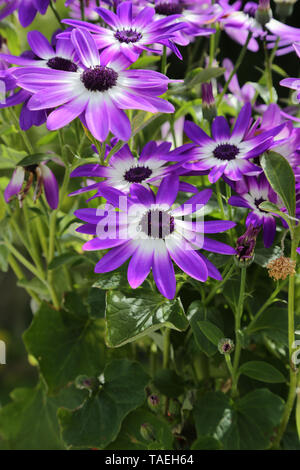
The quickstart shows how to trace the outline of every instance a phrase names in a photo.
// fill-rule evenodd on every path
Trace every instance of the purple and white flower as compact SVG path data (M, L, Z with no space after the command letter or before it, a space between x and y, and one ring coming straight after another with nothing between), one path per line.
M233 206L246 208L250 210L246 219L246 226L263 227L263 239L265 247L268 248L273 244L276 232L276 223L274 215L259 208L260 204L264 202L270 202L281 207L282 203L277 195L271 187L267 179L264 174L258 176L246 177L235 183L235 190L238 194L238 195L230 197L228 203Z
M262 169L249 160L260 155L269 148L273 140L273 136L281 130L282 126L277 127L261 133L251 139L245 138L251 123L251 105L248 103L243 106L238 116L232 132L231 131L226 119L222 116L217 116L212 123L212 137L210 137L198 126L192 122L186 120L185 127L185 131L187 135L196 145L190 151L191 157L188 162L184 163L183 167L193 171L209 171L209 181L213 183L223 176L232 181L238 181L245 175L253 176L262 172Z
M167 166L164 156L171 154L170 150L171 144L166 142L159 144L152 141L144 146L140 153L139 158L135 158L130 150L129 146L126 144L110 158L109 165L105 166L97 164L87 164L79 166L71 173L71 177L103 178L102 182L86 186L70 194L74 195L93 190L97 190L95 197L99 196L100 187L104 184L117 189L125 193L129 193L130 189L133 184L140 184L149 189L151 185L158 186L163 178L170 173L180 174L181 163ZM193 185L183 182L179 182L179 190L190 192L197 192L197 190ZM171 155L180 154L180 147Z
M195 250L202 249L218 253L231 255L236 252L231 246L205 237L204 234L221 232L232 228L236 223L229 221L221 221L195 222L187 220L183 220L184 216L189 215L199 210L199 206L203 207L210 198L212 193L211 189L206 189L196 194L183 205L176 208L172 208L177 196L179 185L178 177L170 175L163 179L156 195L141 185L132 185L131 190L131 197L113 188L106 186L101 187L101 194L113 208L109 210L90 209L80 209L75 212L76 217L88 223L76 229L80 232L97 236L83 246L83 250L101 250L111 248L111 250L100 259L95 268L95 273L103 273L113 271L130 259L127 273L129 285L133 288L139 287L147 277L151 270L156 284L161 294L170 299L174 298L176 291L176 279L172 260L181 269L190 276L202 282L206 281L209 276L220 281L221 275L214 265L201 253ZM115 207L121 210L111 210Z
M71 39L81 64L74 70L61 70L46 68L38 68L27 67L16 72L17 82L20 87L33 94L28 104L30 110L40 110L58 107L48 115L47 124L49 130L55 130L65 126L78 117L97 140L103 141L107 138L109 131L121 140L127 141L131 133L130 121L124 111L126 109L140 109L154 113L159 112L170 113L174 111L173 105L158 97L166 92L170 81L166 76L158 72L147 70L126 70L129 64L123 55L111 60L107 57L105 60L100 56L95 42L91 34L87 30L74 29L71 34Z
M103 59L111 59L118 56L120 53L125 55L131 62L135 62L143 51L158 52L162 50L153 49L155 45L163 45L170 48L179 58L183 58L172 40L176 37L175 32L187 26L183 23L177 22L179 15L172 15L162 19L155 19L155 9L147 7L142 9L137 15L133 15L133 3L127 1L118 5L116 13L112 12L105 8L96 8L96 11L102 20L106 23L106 27L78 20L64 20L62 21L70 26L84 28L91 32L99 50L103 51L102 56ZM61 37L65 37L70 35L70 33L62 33Z
M24 199L28 193L35 179L36 182L33 199L35 203L37 199L42 193L44 188L46 199L51 209L55 210L58 206L59 198L59 187L53 172L49 169L45 162L40 162L42 163L26 166L17 166L7 187L4 192L4 198L8 204L15 195L17 198L21 207Z

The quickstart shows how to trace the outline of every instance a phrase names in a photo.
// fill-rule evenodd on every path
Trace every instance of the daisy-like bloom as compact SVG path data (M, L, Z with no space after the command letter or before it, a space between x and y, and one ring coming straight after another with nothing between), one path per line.
M190 156L189 163L183 163L183 167L193 171L210 171L208 178L211 183L216 182L219 178L223 176L232 181L238 181L245 175L256 175L262 172L262 169L249 160L260 155L269 148L273 140L272 136L278 133L281 127L272 129L262 133L250 139L245 139L251 122L251 105L248 103L243 106L238 116L232 132L225 118L221 116L217 116L212 123L212 137L209 137L200 127L189 121L185 122L185 131L187 136L197 145L190 150Z
M40 162L42 163L26 166L17 166L7 187L4 192L4 197L6 202L9 203L14 196L17 196L21 208L24 199L28 193L35 179L36 180L36 184L33 198L35 202L42 192L44 188L46 199L51 209L55 210L58 206L59 196L59 187L53 172L49 169L45 162Z
M18 10L18 14L19 20L22 26L25 27L29 26L35 18L37 13L44 15L46 12L50 4L50 0L0 0L0 7L2 7L0 10L0 20L1 20L8 16L16 10Z
M287 78L280 81L280 85L284 86L291 89L296 90L296 93L297 99L300 103L300 79L298 78ZM299 57L300 57L300 41L299 43L293 44L294 49Z
M65 126L78 117L97 140L103 141L107 138L109 131L121 140L127 141L131 134L130 122L123 109L139 109L154 113L159 112L170 113L174 111L173 105L158 97L167 91L170 80L164 75L158 72L147 70L126 70L130 62L123 56L110 60L101 58L92 35L87 30L74 29L71 34L71 39L81 64L76 70L58 70L47 68L34 69L30 67L18 70L17 82L19 86L33 94L28 105L30 110L39 110L59 107L48 115L47 124L49 130L55 130Z
M54 37L55 43L54 48L45 37L38 31L30 31L27 36L28 42L32 50L24 53L20 56L15 56L5 53L0 53L0 60L6 63L14 64L24 66L28 66L31 68L38 68L43 67L55 70L76 71L78 68L77 61L75 57L75 50L72 43L68 41ZM16 89L16 93L10 93L5 102L0 105L0 109L24 103L20 115L20 126L22 130L27 130L34 125L39 126L47 121L47 113L45 109L37 110L30 110L28 107L28 102L33 94L23 89L21 91L18 87L16 78L12 75L22 72L22 69L17 69L13 68L8 70L2 80L10 83L6 87L6 91L11 91Z
M170 299L174 298L176 290L176 281L172 260L184 271L190 276L202 282L206 281L208 276L220 280L221 276L218 270L203 254L196 250L203 249L209 251L231 255L235 253L234 249L228 245L205 237L204 234L221 232L232 228L236 223L229 221L194 221L183 220L186 216L198 211L207 203L212 193L211 189L206 189L196 194L183 205L176 208L172 208L177 196L179 184L178 177L171 175L163 179L156 195L141 185L132 185L131 190L131 197L113 188L102 186L101 194L111 206L120 210L79 209L74 213L78 218L88 223L76 230L82 233L87 233L97 236L83 245L83 250L95 250L113 248L99 260L95 268L95 273L103 273L115 270L130 258L127 274L129 284L133 288L140 286L147 277L151 269L156 284L161 294Z
M147 188L151 185L158 186L164 176L171 173L180 174L181 164L172 165L166 166L166 162L163 158L164 155L169 155L171 144L166 142L160 144L151 140L142 150L138 159L134 157L127 144L112 156L107 167L97 164L90 164L82 165L77 168L71 173L70 177L86 177L90 178L99 177L106 179L102 182L93 184L82 188L69 195L74 195L93 190L98 191L95 197L99 195L100 187L104 184L117 189L125 193L129 193L130 187L134 184L140 184ZM189 183L182 182L178 185L180 190L190 192L197 192L197 189ZM180 147L171 153L176 159L176 154L180 154Z
M239 194L236 196L231 196L228 201L231 206L248 208L250 211L246 220L246 226L263 227L263 239L265 247L268 248L273 244L276 232L276 223L274 215L259 208L259 205L264 202L270 202L281 207L282 204L277 195L271 187L264 173L256 177L244 177L242 180L235 183L235 191Z
M161 52L148 46L157 44L167 46L180 58L183 58L172 40L176 37L174 33L187 25L175 21L181 16L179 15L172 15L162 19L154 19L155 11L153 8L143 8L135 17L132 12L133 6L132 2L127 1L118 5L116 13L110 11L105 8L95 8L100 17L106 24L106 28L98 25L78 20L63 20L63 23L76 27L84 28L93 33L93 36L99 50L103 51L102 56L103 60L115 58L121 53L125 55L131 62L135 62L144 50L152 52ZM69 33L62 33L61 38L71 34Z
M193 41L196 36L207 36L215 33L215 29L207 27L212 19L212 10L209 0L198 0L197 2L193 2L190 0L145 0L142 2L138 0L134 2L140 8L141 3L147 6L155 8L156 17L159 18L166 19L173 15L180 15L177 21L185 23L185 27L176 33L176 38L173 39L175 43L184 46Z

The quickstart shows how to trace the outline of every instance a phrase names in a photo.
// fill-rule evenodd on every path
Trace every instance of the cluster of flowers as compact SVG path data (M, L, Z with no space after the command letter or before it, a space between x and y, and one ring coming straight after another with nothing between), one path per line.
M223 232L234 227L235 222L218 220L203 222L192 218L211 197L212 189L200 190L179 178L205 174L212 185L222 178L235 194L229 198L228 204L249 209L246 221L247 231L242 241L248 240L248 248L236 252L244 259L251 256L255 239L262 227L265 247L271 247L276 233L276 216L261 209L260 204L265 201L271 202L284 212L284 204L270 186L257 157L271 149L281 154L288 160L295 172L297 196L297 218L300 212L300 182L299 178L300 130L292 124L298 120L274 104L262 106L252 104L259 117L253 121L251 101L255 98L255 89L248 84L241 88L235 75L224 98L229 102L236 98L243 104L232 130L224 116L216 116L211 125L211 137L189 119L184 122L184 132L191 142L172 149L169 143L148 142L135 157L127 144L103 164L82 165L72 172L71 177L102 178L71 194L95 190L93 198L102 197L108 201L104 209L78 209L75 215L85 223L77 231L96 236L84 245L85 250L111 250L102 257L94 270L98 273L112 271L128 260L128 281L132 288L140 286L151 270L159 291L168 298L175 297L176 283L173 262L190 276L203 282L209 277L221 279L219 271L198 249L231 255L237 251L229 245L207 238L206 234ZM174 106L162 97L173 81L160 72L129 67L145 52L160 54L168 52L181 57L178 47L192 43L197 36L209 36L220 28L242 45L248 40L248 49L257 52L260 40L268 41L269 47L278 46L277 53L299 52L300 31L268 17L264 29L258 19L268 6L249 2L241 9L240 2L200 0L108 1L99 7L97 2L90 0L84 9L85 22L77 17L83 12L79 1L68 0L72 18L62 21L66 28L55 33L50 43L39 31L31 31L28 35L30 50L18 57L2 52L0 59L5 65L0 74L9 95L3 108L23 103L20 120L22 130L46 122L49 130L60 129L78 118L95 139L105 144L109 154L108 138L111 132L117 142L130 140L132 130L127 110L142 110L153 113L174 113ZM58 188L54 175L44 163L33 167L17 168L5 192L7 203L16 193L21 201L28 190L28 183L24 186L25 175L29 172L31 185L34 173L39 176L39 189L43 183L50 207L56 208L58 204ZM17 10L22 26L30 24L37 12L44 14L50 4L49 0L10 0L0 12L0 19ZM184 205L173 207L179 190L194 194ZM211 87L203 87L203 106L214 102ZM299 80L291 78L282 81L282 85L299 90ZM232 73L233 64L227 58L223 64L226 70L225 79ZM182 126L182 120L176 124Z

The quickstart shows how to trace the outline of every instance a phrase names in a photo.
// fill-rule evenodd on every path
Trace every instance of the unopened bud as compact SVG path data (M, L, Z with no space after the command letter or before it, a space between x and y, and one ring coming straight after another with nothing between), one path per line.
M145 423L141 425L140 429L140 433L144 440L145 439L147 441L155 441L156 439L155 435L155 431L153 427L149 423Z
M234 349L234 344L232 340L228 338L224 338L219 341L218 348L219 352L224 355L227 354L231 354L231 353Z
M265 26L272 18L272 11L270 7L270 1L268 0L259 0L259 4L256 12L255 17L257 21L261 26Z
M295 4L297 0L274 0L276 5L276 13L283 22L286 18L287 18L292 15L294 7L294 3Z
M254 251L256 244L257 237L262 227L256 227L251 224L249 224L244 234L238 238L236 246L236 250L237 254L235 259L236 263L239 267L246 267L252 263L254 259Z
M212 83L210 82L208 83L202 83L201 87L202 95L202 110L204 119L205 119L210 122L216 117L217 113L214 96L213 95Z
M275 280L279 280L281 279L283 280L287 278L287 276L294 276L295 274L296 261L294 261L289 258L287 258L283 256L271 261L267 266L269 276Z
M157 395L153 394L150 394L148 398L148 403L149 407L153 410L157 410L157 407L158 409L160 403L160 399Z

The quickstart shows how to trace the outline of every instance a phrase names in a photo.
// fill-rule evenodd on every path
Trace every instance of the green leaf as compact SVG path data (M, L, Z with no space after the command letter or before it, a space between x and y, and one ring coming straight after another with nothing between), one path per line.
M25 344L29 353L34 356L39 363L41 372L46 381L51 393L55 392L73 380L79 375L84 374L89 376L98 375L103 368L105 352L103 341L104 329L103 320L94 318L89 315L87 310L84 306L80 308L80 299L76 298L74 302L78 307L77 311L54 310L44 303L37 312L34 317L31 325L27 331L23 335ZM75 294L71 294L66 298L72 298Z
M8 48L11 54L15 55L19 55L21 51L20 50L20 43L17 30L13 24L6 20L2 20L0 23L0 32L2 36L6 39Z
M173 450L173 436L169 425L163 418L153 414L149 410L141 408L129 414L123 422L120 433L115 441L105 448L107 450L145 450L149 449L149 442L142 437L140 430L143 425L148 424L152 427L154 439L151 441L150 446L155 445L154 449L167 450Z
M156 63L161 61L161 60L160 56L142 56L144 57L140 57L135 63L130 66L131 69L143 69L147 68L152 65L155 65Z
M105 273L97 275L99 276L98 280L94 283L92 287L107 290L115 289L119 289L120 287L128 285L127 280L126 273L126 269L123 265L120 269L115 271L111 273Z
M281 419L284 403L282 399L267 389L259 389L249 393L242 398L237 400L233 406L228 396L220 392L212 392L208 393L202 397L196 402L194 410L194 417L198 436L209 435L221 442L225 450L261 450L266 449L270 446L273 434Z
M141 288L136 291L118 291L114 290L107 293L106 317L107 324L106 341L108 346L113 347L118 347L133 341L143 336L164 326L181 331L185 330L188 325L180 299L168 300L156 293L146 289Z
M280 196L286 207L290 216L295 217L296 196L295 195L295 177L292 168L286 159L278 153L271 151L261 157L261 164L268 180L275 192Z
M224 339L224 333L215 325L209 321L199 321L198 324L200 329L207 338L216 346L218 346L219 342L223 337Z
M266 202L262 202L259 206L259 209L264 210L264 211L276 214L283 218L288 224L290 220L289 215L279 210L279 208L274 204L270 202L264 201Z
M279 257L280 257L282 252L281 247L277 246L272 246L274 247L266 248L257 248L255 249L254 262L259 265L263 267L266 267L269 263L270 261Z
M148 382L148 377L140 365L125 359L113 361L107 365L104 371L104 377L103 384L95 395L87 399L79 409L70 410L62 408L58 410L58 416L62 432L63 439L68 447L79 448L95 447L102 449L115 440L120 430L122 422L127 415L132 411L143 404L145 397L145 388Z
M210 436L199 436L194 442L191 447L191 450L221 450L222 446L220 442L216 439Z
M71 265L75 263L76 262L80 262L84 261L84 257L81 255L77 254L73 252L66 252L62 254L55 257L54 258L51 262L48 267L51 270L59 267L65 265Z
M206 320L205 311L201 302L202 301L194 301L189 307L187 314L188 320L189 320L195 341L195 342L199 349L203 352L208 356L212 356L217 352L217 348L204 334L200 329L199 322Z
M14 169L20 160L20 158L24 158L27 152L23 151L19 151L2 144L0 144L0 169Z
M187 80L186 84L188 88L190 88L198 84L200 84L209 81L222 75L223 75L226 70L225 68L219 68L213 67L211 68L207 68L200 70L196 72L191 80Z
M0 270L4 272L7 272L8 270L8 261L9 251L4 245L0 245Z
M285 382L286 380L283 374L277 369L273 366L263 361L250 361L241 365L239 369L239 373L260 381L270 383L276 383Z
M288 346L288 321L287 308L271 307L264 311L260 317L253 324L250 328L246 330L248 335L252 335L256 333L262 333L266 334L269 338L277 342Z
M29 155L24 158L20 161L18 163L19 166L23 166L24 167L41 163L42 162L51 159L51 157L52 155L48 153L38 153L30 155Z
M10 450L54 450L63 449L63 443L60 436L59 427L56 416L57 407L68 405L74 407L79 406L84 398L84 393L72 387L62 391L59 395L53 398L47 397L45 386L40 382L35 389L25 388L19 388L14 390L11 394L12 402L0 409L0 434L7 443Z
M181 395L184 391L184 383L181 377L178 376L175 371L168 369L162 369L156 373L155 378L154 376L153 382L156 388L163 394L170 398L176 398Z

